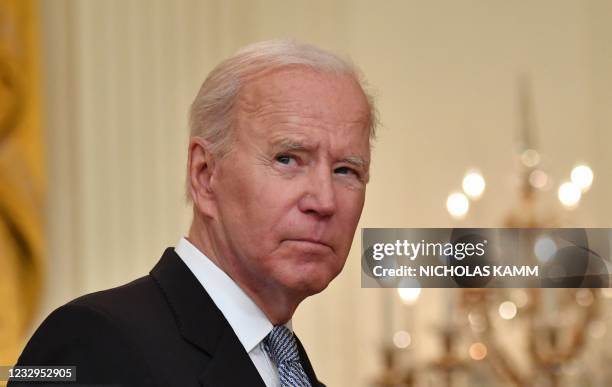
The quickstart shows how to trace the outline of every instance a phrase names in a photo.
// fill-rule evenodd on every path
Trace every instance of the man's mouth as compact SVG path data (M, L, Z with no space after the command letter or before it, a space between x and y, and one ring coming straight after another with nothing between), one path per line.
M300 243L307 245L317 246L330 249L333 250L333 248L327 243L320 240L315 239L311 238L293 238L284 240L285 241Z

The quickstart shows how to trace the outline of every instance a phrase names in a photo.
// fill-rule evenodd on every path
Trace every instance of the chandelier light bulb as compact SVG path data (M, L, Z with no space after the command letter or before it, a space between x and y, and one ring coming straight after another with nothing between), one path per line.
M403 303L407 305L411 305L415 303L418 299L420 295L421 291L421 288L398 288L397 291L399 296Z
M472 344L471 344L469 348L469 354L472 359L475 360L479 361L484 359L487 355L487 349L486 345L480 342L476 342Z
M498 309L498 312L501 318L505 320L510 320L514 318L517 314L517 309L518 311L516 304L511 301L506 301L502 303L501 303Z
M469 202L467 197L462 193L453 193L448 196L446 204L448 212L455 218L460 219L464 217L467 213L469 209Z
M400 330L395 333L393 337L393 342L396 347L402 349L409 347L412 341L411 335L406 331Z
M532 149L527 149L521 154L520 159L521 157L521 162L527 167L532 168L536 166L540 163L540 155L536 150Z
M542 170L536 169L531 172L529 176L529 182L532 187L542 190L546 188L548 183L549 183L549 179L548 175L544 172Z
M582 191L577 185L572 182L564 182L559 188L558 193L558 197L560 201L565 207L572 208L576 206L580 200Z
M480 198L484 191L486 186L485 180L481 174L477 172L472 172L465 175L462 184L462 188L466 195L473 199L477 199Z
M584 192L588 191L592 184L594 175L592 169L586 165L579 165L572 169L571 174L571 181L576 185Z

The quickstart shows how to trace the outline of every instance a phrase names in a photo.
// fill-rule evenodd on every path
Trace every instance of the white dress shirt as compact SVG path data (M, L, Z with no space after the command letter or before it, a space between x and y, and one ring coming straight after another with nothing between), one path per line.
M196 277L230 325L261 376L267 387L280 387L278 370L265 351L263 341L273 328L272 324L261 310L245 292L222 270L185 238L181 238L175 247L175 251ZM291 322L289 321L286 325L291 330Z

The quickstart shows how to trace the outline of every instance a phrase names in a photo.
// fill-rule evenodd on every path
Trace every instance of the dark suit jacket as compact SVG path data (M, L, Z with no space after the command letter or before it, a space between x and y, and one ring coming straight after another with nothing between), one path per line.
M120 287L83 296L57 309L45 320L32 337L18 360L18 365L76 365L77 383L68 383L63 386L87 385L158 386L265 387L263 380L229 324L196 278L172 248L168 248L150 274ZM314 386L323 386L317 379L302 345L298 340L301 361ZM23 385L12 381L9 386Z

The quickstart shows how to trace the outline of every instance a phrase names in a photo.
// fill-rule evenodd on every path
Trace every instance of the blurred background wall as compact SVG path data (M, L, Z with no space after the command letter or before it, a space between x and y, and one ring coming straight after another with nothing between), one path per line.
M41 125L39 19L36 5L30 1L3 0L0 4L0 306L0 364L10 363L16 355L27 327L38 316L46 252L44 241L44 228L45 164Z
M148 272L164 250L187 232L191 214L183 199L187 136L187 108L212 66L245 44L274 37L294 37L351 57L362 68L377 97L382 124L373 157L372 178L360 227L497 227L518 201L516 151L521 120L517 98L519 76L526 75L530 78L533 121L542 164L557 185L578 161L588 163L596 174L592 189L575 210L566 212L558 202L554 188L539 195L540 206L559 215L563 226L612 227L612 158L608 150L612 137L612 3L606 0L468 1L279 1L113 0L95 1L42 0L34 3L39 9L43 111L44 148L48 185L45 208L47 269L42 305L30 331L54 308L83 293L119 285ZM425 288L408 312L393 291L360 288L359 233L343 274L322 294L305 301L295 316L295 326L321 378L331 386L367 385L381 371L381 346L386 337L384 313L398 326L409 323L412 334L410 361L421 365L441 351L434 330L442 322L449 292ZM449 193L460 188L464 172L477 167L488 182L485 193L463 220L453 220L444 206Z

